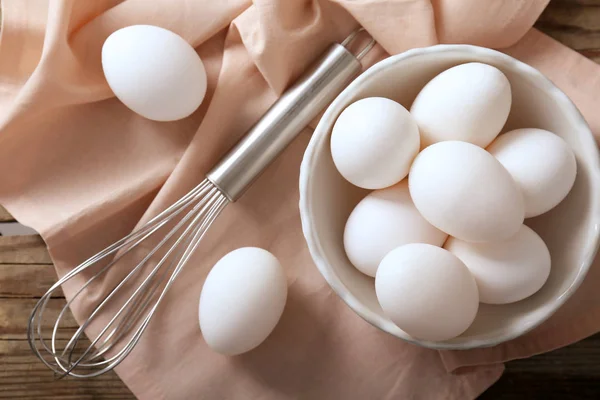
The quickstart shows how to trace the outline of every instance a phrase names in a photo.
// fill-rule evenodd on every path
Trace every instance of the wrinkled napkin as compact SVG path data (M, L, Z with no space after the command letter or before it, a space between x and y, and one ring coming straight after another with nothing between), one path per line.
M18 220L42 233L59 275L151 218L201 181L206 171L249 128L308 64L332 42L342 40L360 24L379 42L363 61L365 68L388 55L412 48L444 43L467 43L499 49L541 70L572 98L600 138L600 67L532 28L548 0L336 0L228 0L93 0L3 0L0 46L0 201ZM458 352L439 352L411 345L383 333L359 318L335 295L313 265L303 239L297 205L299 164L312 131L308 127L240 200L226 209L177 281L138 346L115 371L139 399L457 399L474 398L501 377L504 361L546 351L578 340L600 329L599 262L594 264L583 286L555 316L527 335L492 348ZM175 122L153 122L136 115L113 97L101 71L100 52L103 41L116 29L133 24L153 24L175 31L194 46L206 65L209 87L203 105L191 117ZM202 340L197 313L199 294L208 269L227 252L241 246L260 246L273 252L286 267L290 295L280 324L262 346L239 357L225 357L210 351ZM79 317L118 276L110 274L87 294L89 301L72 309ZM64 288L68 297L80 283L81 279Z

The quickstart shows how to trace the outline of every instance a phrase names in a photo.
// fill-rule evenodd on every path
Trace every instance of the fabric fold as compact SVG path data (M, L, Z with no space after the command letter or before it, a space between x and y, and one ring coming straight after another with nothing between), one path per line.
M512 0L473 1L469 0L432 0L436 19L436 27L439 43L466 43L490 48L501 49L515 45L527 32L535 22L550 0L534 0L530 1Z
M340 41L357 26L363 26L379 43L362 61L365 68L390 54L439 43L470 43L499 48L541 70L573 99L598 135L600 122L594 111L599 105L599 67L531 28L548 0L475 1L427 0L235 0L223 2L188 0L105 0L96 2L2 1L3 21L0 46L0 202L20 221L38 230L45 239L59 276L155 215L199 183L212 165L227 151L331 41ZM500 377L505 359L527 356L572 342L600 329L600 305L593 287L600 278L600 269L595 265L585 283L570 302L548 322L526 336L494 348L464 352L439 352L408 344L381 332L358 317L334 294L313 265L303 239L298 212L298 177L300 161L312 131L308 127L237 203L230 205L211 229L171 289L138 346L115 371L140 399L239 398L274 399L475 398ZM208 94L200 109L183 121L159 123L135 115L113 97L102 75L100 51L103 42L112 31L131 24L153 24L173 30L194 46L204 62L208 76ZM229 358L213 353L203 342L197 319L199 293L209 268L226 252L242 246L261 246L273 252L285 266L290 289L288 303L278 327L262 346L240 357ZM101 298L123 270L114 270L89 291L88 302L73 310L79 319L95 299ZM65 287L67 298L83 283L81 277ZM87 334L99 332L97 324Z

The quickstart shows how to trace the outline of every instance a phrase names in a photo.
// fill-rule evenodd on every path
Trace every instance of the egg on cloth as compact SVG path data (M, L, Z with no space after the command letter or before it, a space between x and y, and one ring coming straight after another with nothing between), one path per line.
M455 141L444 141L432 145L423 150L416 158L410 170L409 179L410 195L416 207L426 220L441 231L465 241L480 242L503 240L508 238L517 232L524 220L524 205L521 192L509 173L492 155L482 148L467 142Z
M486 64L475 62L471 62L447 69L429 81L416 97L410 109L410 113L416 121L421 134L421 149L444 140L457 140L469 142L484 148L490 144L502 129L509 115L512 99L510 84L505 75L497 68Z
M550 274L551 260L549 250L544 242L535 231L523 224L517 233L507 240L487 243L470 243L450 237L443 247L459 258L471 272L478 285L480 302L490 304L506 304L522 300L532 295L542 287Z
M342 176L351 183L359 187L367 189L380 189L394 185L406 177L409 171L411 164L419 149L419 134L418 127L408 111L400 104L390 99L379 97L371 97L359 100L349 105L338 117L333 127L331 137L331 151L334 164Z
M159 121L170 121L182 119L193 113L203 101L207 87L207 78L204 66L196 51L180 36L166 29L149 25L133 25L115 31L106 40L102 48L102 67L108 84L118 99L135 112L148 119Z
M511 131L500 135L487 149L509 172L520 188L524 197L525 213L526 218L538 216L550 210L556 206L567 196L574 184L577 172L576 158L570 146L560 137L554 133L541 129L525 128Z
M259 248L247 247L232 251L219 260L210 271L202 288L199 306L199 319L201 332L208 346L216 352L227 355L237 355L251 350L261 344L270 334L277 324L283 312L287 297L287 283L285 273L277 258L267 251Z
M391 187L372 192L359 202L350 215L346 223L343 237L345 251L350 261L358 270L367 275L374 277L381 261L387 253L399 246L410 243L426 243L441 247L448 236L427 222L417 210L412 201L409 193L407 179L403 181Z
M474 321L479 305L479 297L476 283L472 275L462 261L446 250L432 245L418 243L401 246L387 254L379 266L375 280L375 285L377 298L385 314L402 330L417 339L432 341L441 341L453 338L463 333Z

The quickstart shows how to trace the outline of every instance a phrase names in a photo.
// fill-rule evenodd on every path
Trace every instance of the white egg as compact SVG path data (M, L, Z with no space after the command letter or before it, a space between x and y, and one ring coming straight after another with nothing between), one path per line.
M343 177L354 185L367 189L380 189L396 184L407 176L411 164L419 149L419 132L416 124L408 111L401 104L386 98L372 97L359 100L347 107L337 119L332 130L331 139L331 149L333 160L338 170Z
M477 313L479 302L477 286L473 277L465 265L455 256L442 248L425 244L409 244L397 248L384 257L377 272L375 283L377 298L384 312L396 325L414 338L431 341L441 341L453 338L464 332L472 323Z
M434 227L424 219L414 206L409 193L407 181L403 181L394 186L373 192L360 201L350 215L345 227L344 236L344 245L347 256L353 265L364 274L374 277L381 261L386 254L395 248L404 244L422 242L442 247L447 235Z
M441 73L435 77L422 89L413 102L410 111L417 123L421 134L421 149L435 143L448 140L457 140L469 142L482 147L489 145L500 132L508 117L512 101L510 84L507 78L498 68L482 63L472 62L453 67Z
M191 114L198 108L205 96L207 85L207 78L203 63L193 48L182 38L169 30L149 25L135 25L116 30L106 40L102 49L102 66L107 82L117 98L133 111L149 119L159 121L170 121L185 118Z
M258 248L247 247L232 251L219 260L208 274L200 295L199 314L200 327L205 341L214 351L227 355L237 355L253 349L263 342L273 330L281 317L287 298L287 285L285 273L278 260L268 251Z
M509 172L520 188L524 197L525 213L526 218L537 216L543 214L556 206L567 196L575 181L577 170L575 155L570 147L562 138L546 130L530 128L524 128L511 131L499 136L487 149Z
M507 239L518 231L524 219L524 208L522 196L518 187L506 169L490 154L480 147L466 142L454 141L445 141L429 146L418 155L412 166L409 177L410 194L416 207L426 220L439 229L453 236L466 241L483 242Z
M485 243L471 243L450 237L444 247L459 258L469 268L477 283L481 302L491 304L505 304L518 301L530 296L539 290L545 283L550 273L551 261L549 250L542 239L529 227L523 224L516 235L504 241Z

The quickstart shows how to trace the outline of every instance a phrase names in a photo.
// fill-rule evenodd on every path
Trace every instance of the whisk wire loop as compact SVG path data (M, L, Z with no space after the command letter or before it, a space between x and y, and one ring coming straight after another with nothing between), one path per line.
M29 322L28 339L35 355L59 376L90 377L99 375L115 367L133 350L167 292L214 221L229 202L226 197L210 181L206 180L140 228L91 257L62 277L40 300L33 310ZM133 251L166 226L173 221L174 225L116 285L113 289L100 300L83 323L78 327L62 349L58 349L59 331L70 307L89 292L92 284L96 282L127 255L134 256ZM72 278L93 267L98 267L98 263L108 260L107 264L99 268L71 297L60 311L52 328L50 343L43 337L43 316L54 293ZM115 300L121 300L124 295L128 296L87 347L80 353L75 354L84 334L106 307ZM148 272L131 293L125 293L125 288L139 278L143 270ZM119 344L124 344L113 354L108 354ZM154 266L149 265L156 256L160 257Z

